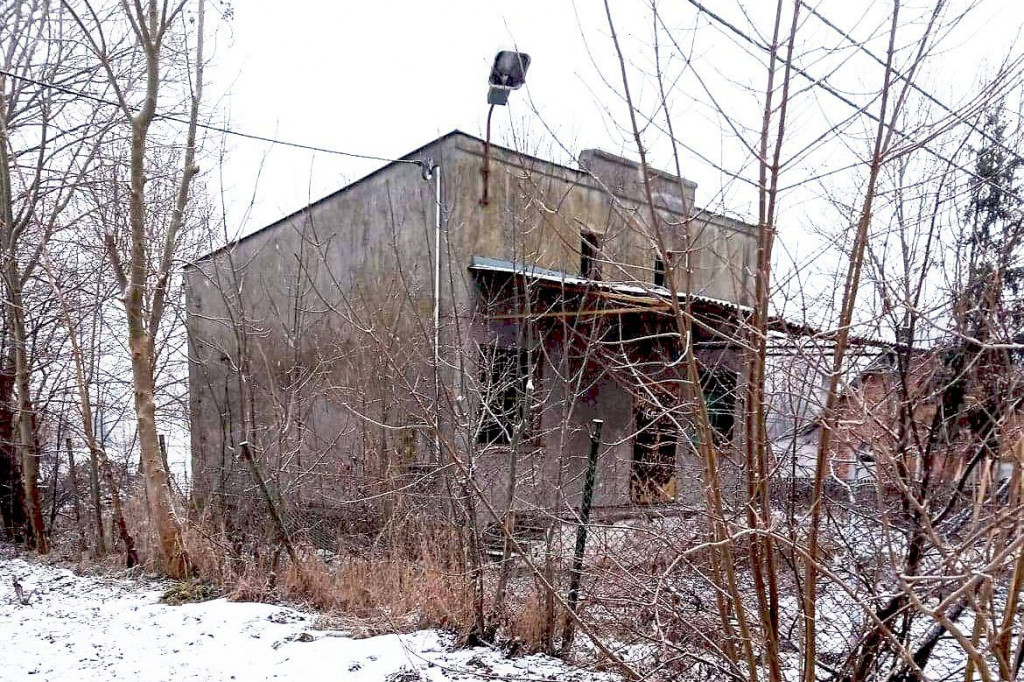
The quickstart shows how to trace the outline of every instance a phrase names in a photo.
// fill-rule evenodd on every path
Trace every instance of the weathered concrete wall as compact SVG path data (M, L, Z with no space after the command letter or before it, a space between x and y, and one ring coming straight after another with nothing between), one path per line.
M474 138L458 137L445 155L448 245L458 271L441 280L454 283L446 301L449 322L476 310L481 296L465 267L475 255L529 264L571 275L580 273L581 230L602 236L603 280L653 285L656 251L638 165L603 152L585 152L581 163L590 173L491 148L488 205L482 206L484 145ZM629 505L629 479L633 454L634 396L606 374L578 396L553 367L544 373L543 387L548 393L543 422L543 456L533 455L527 446L520 454L517 506L556 509L577 503L589 447L588 430L591 418L604 419L604 441L595 500L598 505ZM751 302L756 239L750 227L716 214L700 213L691 221L695 184L653 170L653 192L666 248L689 257L692 293L741 304ZM499 509L507 501L508 449L494 446L483 455L479 469ZM699 499L699 464L692 448L684 441L677 447L678 499L692 502ZM476 357L476 347L490 338L516 339L514 330L497 331L492 324L489 332L477 334L461 348L468 358ZM740 369L734 358L708 357L709 366L727 363L734 372ZM460 339L446 323L449 353L459 348ZM676 287L682 289L683 272L676 271ZM560 357L560 348L551 348L548 359ZM458 377L451 375L451 385L457 385Z
M287 493L319 495L321 503L347 502L364 489L367 467L379 458L378 440L396 441L396 433L369 432L365 421L343 407L346 403L375 421L388 416L387 402L398 412L401 401L380 378L423 362L431 354L417 324L430 314L432 297L433 227L433 184L423 179L417 165L395 164L199 262L187 271L193 466L195 498L202 505L210 495L228 495L227 503L252 497L254 482L237 460L242 440L256 441L271 478ZM313 472L304 482L295 482L302 471Z
M494 147L491 153L488 205L481 205L483 143L456 132L415 152L415 159L433 158L441 167L444 226L441 254L441 378L445 391L435 409L432 358L434 186L415 164L394 164L195 264L187 272L194 493L199 505L213 499L251 499L254 485L237 459L241 441L255 443L273 481L286 494L313 505L354 507L353 501L393 484L390 473L431 459L430 438L422 427L437 414L453 441L460 444L457 401L472 414L478 344L501 335L477 317L479 290L467 266L473 256L487 256L574 274L580 271L581 229L602 235L603 280L653 284L656 247L639 191L639 168L624 160L592 151L586 158L590 174ZM544 414L544 454L524 454L521 467L523 504L553 508L571 502L582 481L587 449L587 428L592 417L605 419L605 443L598 485L598 504L628 504L634 404L630 393L606 375L572 401L554 366L545 374L549 399ZM687 222L695 187L664 174L654 174L655 196L670 250L687 252L694 270L693 293L745 304L750 301L754 238L749 228L711 213ZM502 506L507 488L507 450L495 448L479 454L478 473L496 506ZM694 466L679 447L680 469ZM558 358L557 343L548 355Z

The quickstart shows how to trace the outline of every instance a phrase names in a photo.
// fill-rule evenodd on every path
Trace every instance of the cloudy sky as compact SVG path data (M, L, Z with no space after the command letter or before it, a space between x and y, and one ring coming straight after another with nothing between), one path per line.
M215 122L246 132L338 150L388 157L398 156L454 128L481 135L486 115L486 77L496 49L517 47L533 56L526 90L514 94L509 106L495 113L494 139L565 163L583 148L599 147L634 157L621 91L621 80L603 4L597 0L523 0L508 4L483 0L340 2L319 0L259 1L233 2L229 18L221 22L213 60L210 110ZM660 0L659 57L654 60L654 22L649 0L613 0L611 6L635 97L650 112L657 100L655 64L663 68L677 137L683 141L683 174L699 183L698 202L749 219L757 198L747 182L755 172L747 145L755 144L765 77L764 54L687 0ZM795 184L831 163L840 166L864 151L858 143L870 137L869 121L847 121L851 108L809 81L818 77L859 104L868 103L881 78L881 68L821 19L826 19L880 55L884 50L891 3L821 0L811 4L821 16L803 11L797 59L809 78L795 79L800 99L790 113L793 151L833 125L844 124L847 141L821 153L797 156L789 176ZM231 232L249 232L370 171L380 164L228 137L222 175ZM957 106L995 69L1017 37L1024 15L1024 4L1013 0L986 0L944 37L921 80L942 102ZM768 42L775 4L767 1L711 0L705 6L755 41ZM908 54L933 3L903 0L899 43ZM672 162L660 119L644 130L656 165L671 167ZM967 2L953 2L944 19L952 20ZM794 211L810 199L798 196L792 200Z

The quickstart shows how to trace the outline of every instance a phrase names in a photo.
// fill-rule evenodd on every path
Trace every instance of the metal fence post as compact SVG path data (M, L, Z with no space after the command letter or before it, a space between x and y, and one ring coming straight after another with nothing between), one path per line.
M592 506L596 476L597 462L603 424L603 420L594 418L590 435L590 449L581 505L573 562L570 574L570 583L567 600L568 611L563 633L562 650L567 653L571 646L575 631L575 616L578 603L583 564L588 532L588 527Z

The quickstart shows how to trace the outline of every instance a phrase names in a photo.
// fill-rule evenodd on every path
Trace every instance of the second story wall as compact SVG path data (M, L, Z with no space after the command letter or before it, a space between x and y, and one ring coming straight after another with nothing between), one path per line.
M753 229L739 221L694 208L696 184L660 171L648 170L658 223L654 227L639 165L602 151L590 150L581 153L580 165L586 170L576 170L492 145L486 162L483 142L457 133L446 146L444 173L448 213L447 230L452 255L465 264L474 256L497 258L575 275L598 273L601 280L652 285L659 281L659 242L669 255L668 271L673 273L675 289L685 290L685 267L691 268L691 293L743 304L751 304L756 241ZM589 240L596 264L593 272L582 273ZM482 203L485 165L488 170L487 204Z
M401 419L402 387L389 379L396 374L421 375L430 355L430 334L422 328L432 309L434 184L423 178L418 164L395 163L199 261L186 270L194 488L200 506L210 497L230 502L251 484L243 464L238 463L239 444L246 440L286 492L290 484L286 474L322 467L325 480L339 484L366 479L366 466L387 450L376 441L397 439L397 433L367 436L365 422L355 419L342 405L362 411L368 419L383 423ZM329 486L324 494L339 498L346 494Z

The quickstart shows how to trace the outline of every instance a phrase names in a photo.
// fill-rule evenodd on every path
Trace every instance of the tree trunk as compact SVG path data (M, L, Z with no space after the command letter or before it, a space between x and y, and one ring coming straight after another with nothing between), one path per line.
M97 452L94 450L90 450L90 490L93 507L93 517L95 525L96 539L95 555L98 557L106 554L106 547L103 517L99 479L99 464Z
M37 480L38 462L35 452L28 361L26 355L24 318L21 284L21 273L17 262L15 245L17 229L14 219L13 204L14 198L11 182L11 160L8 153L7 110L6 100L0 92L0 181L0 254L3 260L3 280L7 290L5 295L8 330L13 348L13 392L17 399L12 410L14 426L11 441L16 460L20 467L24 509L33 545L37 551L44 554L48 550Z
M174 257L192 179L199 169L195 166L196 134L202 88L204 3L198 2L196 24L195 73L182 171L174 206L162 244L154 249L147 219L145 188L147 136L156 114L161 78L161 50L166 28L177 14L161 14L159 3L150 0L144 8L141 3L124 7L138 25L148 28L138 36L145 61L145 97L136 114L122 102L122 108L131 125L130 160L130 189L128 206L129 258L125 269L112 234L106 236L107 248L117 276L123 288L131 362L140 456L151 517L157 533L166 571L172 577L183 577L189 572L189 563L182 539L182 529L176 514L159 444L155 402L155 341L163 314L168 282L174 267ZM116 76L108 70L112 84L116 85ZM156 283L150 286L150 275L155 275ZM156 253L156 268L149 260Z
M39 461L34 430L34 411L31 399L30 375L26 350L24 319L20 282L20 274L8 250L8 263L5 269L9 295L14 348L15 391L16 399L15 424L15 450L19 453L26 510L34 548L39 554L46 554L49 549L42 509L42 504L38 481Z
M174 491L174 485L171 477L171 473L168 458L168 454L165 437L163 434L159 434L159 447L164 468L167 478L167 484L170 490Z
M139 564L139 560L133 537L128 530L123 511L120 489L114 478L112 469L105 452L97 446L95 452L105 480L111 492L114 525L125 549L127 567L131 568Z
M188 572L188 559L183 545L181 527L174 509L167 476L160 451L155 412L155 385L153 373L152 340L145 331L141 322L141 310L129 308L129 345L131 353L134 388L134 401L137 417L138 433L145 485L152 519L157 533L166 571L170 577L184 577Z
M59 449L54 459L54 465L52 475L50 482L50 507L47 526L47 536L51 536L56 519L58 508L58 491L60 467ZM61 429L58 427L56 442L59 443L61 439Z
M13 444L14 427L13 388L14 380L13 371L8 362L0 370L0 519L9 538L16 543L24 543L27 537L27 519L24 506L24 489L21 480L21 470Z
M103 552L103 530L102 515L99 499L98 476L100 469L110 491L112 499L114 525L125 548L127 568L135 567L139 562L133 538L128 530L124 515L119 486L116 481L106 453L95 433L91 395L85 369L84 354L76 335L76 331L66 299L53 273L47 268L54 296L59 302L72 353L74 370L79 398L83 432L91 456L94 502L97 514L96 518L99 541L98 552ZM70 453L70 438L67 447Z
M80 496L76 464L75 462L71 438L66 438L66 445L68 454L69 472L69 479L71 490L74 516L76 524L76 529L78 533L78 545L80 558L85 556L87 549L85 524L82 516Z

